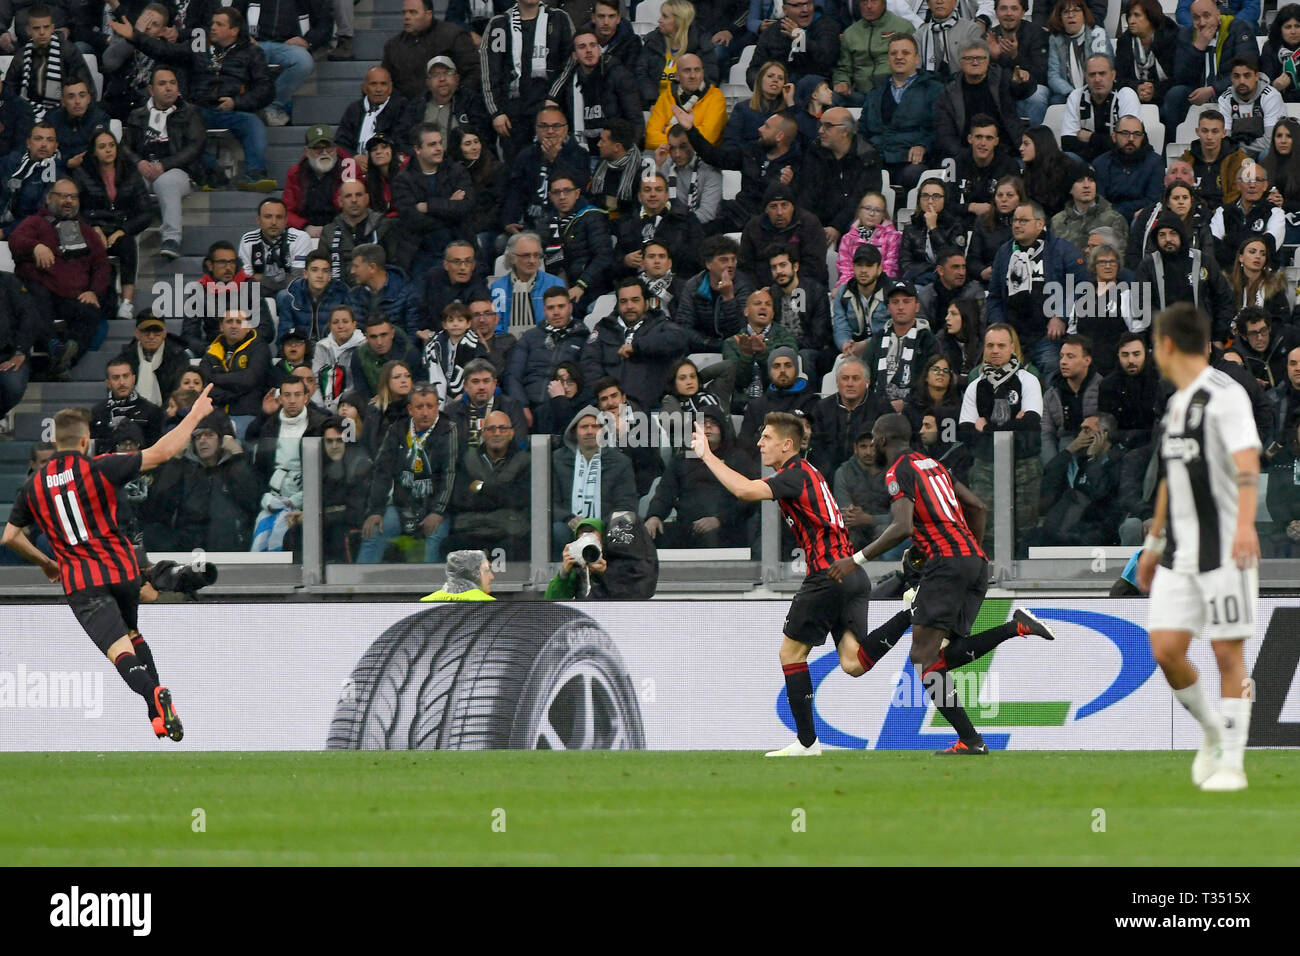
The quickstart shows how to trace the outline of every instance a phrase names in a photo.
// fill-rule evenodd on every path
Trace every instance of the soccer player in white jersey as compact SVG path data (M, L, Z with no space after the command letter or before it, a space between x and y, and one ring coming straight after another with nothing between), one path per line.
M1257 502L1260 445L1247 392L1227 375L1208 366L1209 321L1194 305L1183 303L1159 312L1153 321L1154 352L1161 374L1176 386L1160 426L1157 446L1163 469L1152 524L1137 567L1139 586L1150 592L1149 636L1153 652L1177 699L1204 728L1204 739L1191 768L1193 781L1206 791L1239 791L1247 786L1243 763L1251 706L1251 695L1241 643L1254 632L1257 599L1259 546L1254 524ZM1221 701L1217 712L1186 653L1191 639L1204 633L1210 639L1221 679Z

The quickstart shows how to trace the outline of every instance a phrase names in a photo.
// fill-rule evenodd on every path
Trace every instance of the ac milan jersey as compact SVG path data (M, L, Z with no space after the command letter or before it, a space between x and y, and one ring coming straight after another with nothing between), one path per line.
M852 556L853 552L841 513L828 485L819 471L800 456L796 455L773 475L765 479L793 531L797 545L805 555L809 573L826 570L835 561Z
M885 484L892 501L905 496L914 502L912 541L927 558L972 556L984 558L984 553L967 524L953 485L951 475L943 465L920 452L910 452L897 460L886 473Z
M30 478L17 497L8 522L22 529L35 522L49 539L59 566L65 593L70 594L85 588L133 582L141 575L133 548L117 526L117 489L140 474L141 454L109 454L90 458L78 452L59 452Z

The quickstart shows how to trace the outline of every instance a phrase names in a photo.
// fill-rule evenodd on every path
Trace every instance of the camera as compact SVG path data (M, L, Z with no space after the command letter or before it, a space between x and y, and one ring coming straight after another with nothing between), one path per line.
M587 532L576 538L570 546L570 553L575 563L579 566L583 566L600 561L603 555L602 545L598 536L593 532Z

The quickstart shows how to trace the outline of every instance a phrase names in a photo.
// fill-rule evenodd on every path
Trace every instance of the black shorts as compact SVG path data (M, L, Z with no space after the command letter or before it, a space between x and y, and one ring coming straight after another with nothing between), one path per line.
M67 596L69 604L78 621L99 649L106 654L112 645L131 631L138 630L138 611L141 580L128 583L112 584L78 590Z
M792 601L784 625L784 634L791 639L813 647L823 645L829 632L837 645L845 630L852 630L858 640L863 640L868 631L868 612L871 583L864 569L857 567L837 585L823 570L809 573Z
M982 604L988 587L988 562L984 557L968 556L964 557L933 557L926 564L922 572L913 607L913 626L923 626L943 630L955 637L968 636Z

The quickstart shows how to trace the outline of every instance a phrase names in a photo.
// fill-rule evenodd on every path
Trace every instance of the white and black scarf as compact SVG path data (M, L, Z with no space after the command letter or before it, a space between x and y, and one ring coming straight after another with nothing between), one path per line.
M650 307L670 315L673 310L674 297L671 291L674 279L674 272L670 270L662 276L657 278L651 278L643 271L639 272L639 277L645 284L651 295Z
M987 380L995 393L1021 370L1021 361L1013 355L1004 366L996 367L986 364L983 368L983 378Z
M1042 253L1045 247L1045 241L1041 235L1030 248L1022 248L1018 243L1013 241L1007 276L1006 295L1009 298L1016 295L1032 292L1035 284L1043 279Z
M531 322L534 316L531 294L536 281L536 276L531 280L524 281L516 275L512 275L511 279L512 287L511 320L517 324L522 324L526 321Z
M1133 54L1134 70L1138 82L1150 82L1154 83L1168 78L1154 53L1154 35L1150 45L1144 47L1143 42L1135 35L1131 35Z
M955 10L949 17L941 21L931 22L928 29L920 33L922 69L937 73L951 72L948 34L960 21L959 11Z
M1088 30L1086 22L1076 34L1065 34L1068 45L1066 66L1068 79L1072 87L1077 89L1086 85L1086 70Z
M533 46L530 52L529 77L536 79L546 78L547 72L548 49L547 44L548 11L546 3L539 4L534 31ZM518 5L511 7L508 13L511 32L511 51L513 63L513 73L509 88L509 97L518 98L520 85L523 75L523 21Z
M34 73L35 44L30 39L24 48L24 61L19 93L20 97L29 101L33 106L35 122L40 122L47 111L58 108L61 103L62 78L61 73L62 63L61 36L54 32L46 49L46 65L42 90L33 90L33 84L38 78Z
M884 331L885 347L877 363L877 377L884 377L886 384L885 388L887 399L892 400L905 398L912 388L911 371L916 352L916 342L920 328L915 322L907 333L901 337L894 333L892 324Z
M552 217L548 224L549 234L543 252L544 267L547 272L554 275L563 275L566 263L564 248L564 238L581 210L576 207L568 215Z
M598 166L592 178L591 193L596 196L603 195L605 191L605 183L609 170L617 170L620 178L616 197L621 201L630 201L638 181L641 167L641 151L635 147L620 159L614 161L604 160Z
M575 516L582 518L599 518L601 514L601 455L599 449L588 462L581 451L576 452L574 460L574 477L571 492L571 510Z
M380 114L391 104L392 100L391 96L379 105L372 104L367 96L363 98L363 116L357 144L366 144L376 133L376 127Z
M696 155L687 167L681 167L673 166L673 172L668 181L670 199L682 198L679 191L680 176L683 171L689 170L691 177L685 198L687 209L692 212L698 212L700 200L699 179L700 181L699 169L700 159Z

